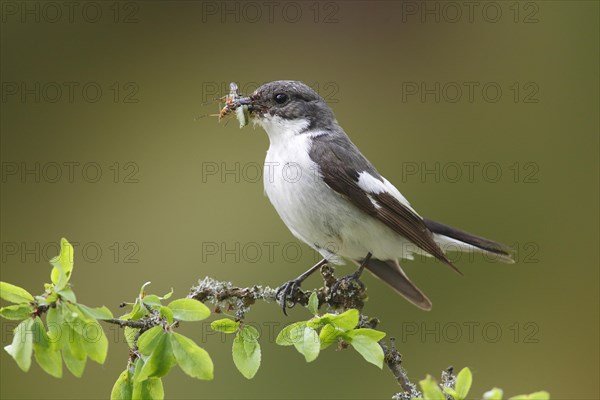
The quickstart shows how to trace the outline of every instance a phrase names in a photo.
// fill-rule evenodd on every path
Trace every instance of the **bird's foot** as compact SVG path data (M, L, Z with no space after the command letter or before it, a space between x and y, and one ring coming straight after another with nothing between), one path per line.
M294 279L287 282L282 285L277 289L276 294L276 299L282 306L283 313L287 316L286 308L293 308L297 302L299 291L301 294L300 285L302 280L298 279Z
M351 290L357 290L364 293L365 287L364 283L360 279L362 273L362 269L360 269L355 272L337 279L335 283L331 286L330 293L330 297L332 298L339 294L347 292Z

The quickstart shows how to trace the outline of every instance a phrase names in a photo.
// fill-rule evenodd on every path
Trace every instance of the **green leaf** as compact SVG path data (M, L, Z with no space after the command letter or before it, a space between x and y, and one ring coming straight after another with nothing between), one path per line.
M550 394L546 391L539 391L537 392L536 392L529 394L529 398L532 400L549 400L550 398Z
M509 398L509 400L549 400L550 398L550 394L546 391L540 391L525 395L520 395Z
M18 365L24 372L28 371L31 365L31 358L33 350L33 343L32 326L35 320L29 318L19 324L14 331L14 335L12 343L3 348L11 355Z
M68 370L76 377L81 377L84 371L86 365L88 352L88 345L86 341L87 332L83 332L86 322L81 319L79 311L75 306L71 309L62 303L57 315L59 319L62 317L61 323L60 340L59 346L62 350L62 355Z
M45 372L57 378L62 378L62 362L60 350L55 343L51 341L40 318L36 317L32 326L34 335L33 347L36 361Z
M320 344L321 351L322 350L328 347L332 344L338 342L339 337L344 334L343 331L338 330L330 324L326 324L321 330L319 334Z
M167 374L170 370L172 366L176 364L176 360L172 350L171 343L166 333L163 332L155 338L157 339L152 343L153 351L149 354L144 352L140 346L139 348L140 352L149 356L145 362L143 367L136 379L142 381L154 377L158 378Z
M144 363L142 359L137 359L134 365L133 388L132 399L137 400L160 399L164 399L164 391L161 379L159 378L151 378L141 381L138 378L142 369L143 369Z
M424 400L447 400L441 389L435 380L429 375L427 375L426 379L420 381L419 383L424 396Z
M310 296L309 298L308 305L309 312L310 312L314 315L318 315L319 302L318 297L316 291L313 291Z
M129 369L125 369L119 376L112 389L111 394L111 400L131 400L133 393L133 385L132 378L130 374Z
M48 335L51 342L56 342L59 349L62 347L62 342L66 343L68 339L68 335L63 332L63 318L61 308L57 307L49 308L46 317L46 322L48 329Z
M108 340L101 326L98 322L94 321L93 323L86 323L83 333L80 337L88 357L92 360L100 364L105 362L108 350Z
M160 317L165 318L168 323L171 324L174 322L174 315L173 311L170 308L162 306L160 308Z
M103 364L106 358L108 347L108 341L104 332L99 322L93 317L96 315L105 317L109 309L94 309L77 304L69 304L62 303L63 312L66 320L74 332L72 341L79 342L78 350L83 349L84 353L83 356L87 356L94 361ZM81 359L81 354L77 353L77 358ZM88 313L92 318L87 318Z
M138 381L134 381L133 387L132 400L160 400L164 399L164 390L161 378L150 378L140 382Z
M137 300L133 306L132 310L128 313L119 317L119 319L124 320L138 320L142 318L147 315L149 311L143 306L139 300Z
M351 331L347 332L347 334L350 338L354 338L358 336L363 336L371 339L372 340L377 342L383 339L386 335L386 333L372 329L366 328L358 328L360 329L355 329Z
M0 282L0 298L12 303L17 303L17 304L34 302L34 298L29 292L22 288L5 282Z
M352 346L355 350L361 354L366 361L375 365L381 369L383 367L384 355L383 350L377 341L370 337L366 336L359 335L349 338Z
M145 296L145 288L152 283L149 281L148 281L141 286L139 294L139 297L142 298Z
M68 370L76 377L81 377L85 369L89 347L86 341L87 332L85 331L87 322L83 317L80 310L74 305L68 304L61 302L56 308L56 313L50 314L49 312L47 322L50 330L53 325L58 329L55 331L50 331L49 339L53 341L57 339L57 347L61 349L64 362Z
M173 288L171 288L171 291L163 296L161 299L161 300L165 300L169 299L172 295L174 291L173 292Z
M261 361L261 349L258 340L258 333L254 327L249 326L245 326L237 333L232 346L232 352L234 363L243 376L248 379L252 379L259 369Z
M242 329L241 332L244 336L252 341L257 341L260 335L256 327L253 326L249 324L244 324Z
M52 302L47 301L47 297L43 297L43 296L36 295L34 298L35 302L39 305L50 305Z
M165 334L161 326L156 326L142 333L137 341L138 349L141 353L145 355L149 355L153 352L157 345L161 336Z
M170 298L172 296L173 292L173 288L171 288L171 291L163 296L164 297L160 297L154 294L146 295L142 298L142 301L146 304L150 306L155 306L157 307L162 305L161 300L165 300Z
M457 391L449 387L442 387L442 391L446 394L451 396L453 400L458 400L459 398Z
M152 295L147 295L142 298L143 303L150 306L154 306L158 307L162 306L161 299L156 295L150 294Z
M234 333L238 330L240 323L237 321L232 320L228 318L216 320L211 323L211 329L219 332L228 333Z
M6 319L13 320L23 320L30 317L34 310L30 304L26 304L22 303L0 308L0 316Z
M66 322L72 324L75 328L81 321L85 319L80 309L75 305L69 303L61 302L60 307L62 310L63 317Z
M168 306L173 312L173 317L178 320L183 321L197 321L205 319L210 316L210 312L209 308L199 301L192 299L178 299L171 302Z
M324 323L328 323L332 325L336 328L346 331L350 330L354 328L358 325L360 312L356 309L351 309L341 314L327 314L323 316L322 320Z
M144 365L144 361L142 357L138 357L134 362L133 367L132 365L133 373L132 380L133 378L134 383L140 381L138 378L142 369Z
M483 400L502 400L503 394L503 390L499 388L496 387L484 393L483 398Z
M139 331L140 330L136 328L126 327L124 329L124 337L130 348L133 348L135 339Z
M310 319L311 320L306 321L306 326L307 326L318 331L319 329L325 325L328 318L322 317L321 317L317 315Z
M454 400L462 400L466 399L472 384L472 374L469 368L465 366L458 374L456 380L455 386L455 390L457 393L458 399Z
M51 279L55 286L56 292L60 291L67 286L73 269L73 253L74 253L72 245L63 237L61 240L61 247L60 254L50 260L50 262L53 267L51 274Z
M73 303L76 303L76 298L75 293L69 288L67 287L56 293L59 295L64 299L69 301Z
M169 333L170 342L174 356L181 369L188 375L194 378L208 380L213 380L214 368L213 363L208 353L197 345L194 341L178 333Z
M77 306L84 316L89 319L96 320L106 320L114 318L112 313L106 306L98 307L94 308L88 307L82 304L77 304Z
M77 377L81 377L84 371L87 362L86 351L83 342L76 332L70 327L70 336L74 339L67 339L67 344L62 347L62 353L65 364L70 372Z
M315 360L318 356L320 351L320 343L319 336L315 330L309 327L305 327L303 332L303 336L302 340L296 342L294 345L298 352L304 355L306 361L311 362Z
M287 326L281 330L276 339L276 344L284 346L289 346L293 345L298 342L303 340L304 332L307 322L305 321L301 321L299 322L293 323Z
M59 295L55 292L50 292L52 293L47 294L43 301L39 300L37 301L41 304L44 304L49 305L54 303L59 299Z

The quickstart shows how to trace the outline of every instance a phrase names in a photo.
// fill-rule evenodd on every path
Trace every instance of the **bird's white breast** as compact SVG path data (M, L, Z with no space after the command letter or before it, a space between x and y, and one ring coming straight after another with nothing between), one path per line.
M288 121L276 117L259 121L270 138L270 146L266 156L263 179L265 192L283 221L294 235L318 251L332 262L343 262L342 257L356 260L364 258L369 251L385 260L404 256L402 246L403 239L381 223L360 210L325 184L319 172L318 166L309 156L313 138L323 133L317 131L300 133L309 125L307 120Z
M302 240L312 247L319 250L326 247L328 243L337 241L333 236L334 229L328 228L324 222L324 217L335 212L332 208L332 203L324 201L328 196L332 196L331 189L325 185L319 175L318 167L311 159L309 155L312 133L298 133L308 127L308 121L304 120L289 121L274 117L260 122L269 135L270 145L265 161L263 178L265 193L284 222L296 237Z

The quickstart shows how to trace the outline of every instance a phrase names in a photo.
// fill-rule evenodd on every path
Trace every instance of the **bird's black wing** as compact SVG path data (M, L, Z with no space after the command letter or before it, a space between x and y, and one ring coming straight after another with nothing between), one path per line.
M396 260L392 260L382 261L377 259L371 258L367 263L366 267L369 271L389 285L396 291L409 301L418 307L424 310L430 310L432 307L432 303L422 291L409 279Z
M424 222L422 218L409 207L401 203L393 194L386 191L369 193L361 188L358 183L360 174L366 172L383 183L383 178L343 132L330 132L332 133L314 137L309 156L319 167L319 171L327 185L364 212L379 220L394 231L460 273L433 239L433 235Z

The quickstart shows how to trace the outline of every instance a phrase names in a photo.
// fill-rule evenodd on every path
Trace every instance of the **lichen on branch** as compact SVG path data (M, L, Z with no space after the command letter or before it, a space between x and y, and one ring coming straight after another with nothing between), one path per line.
M380 321L375 318L370 318L362 313L367 296L366 287L359 282L342 281L332 293L332 288L337 281L334 274L335 270L333 266L326 264L320 270L323 281L323 286L316 289L304 291L298 288L291 294L291 299L287 299L291 307L297 304L307 307L311 295L315 292L318 299L318 304L336 312L341 312L352 309L361 311L358 328L375 329ZM196 286L192 287L187 297L215 305L215 312L227 312L234 313L237 319L243 320L250 307L258 301L273 302L281 305L282 299L276 297L277 289L268 286L256 285L249 287L235 287L231 282L219 281L209 277L204 277ZM414 383L410 381L405 370L401 365L402 357L395 345L395 339L391 337L389 347L382 339L379 343L383 350L385 364L392 373L408 398L419 398L421 394Z

